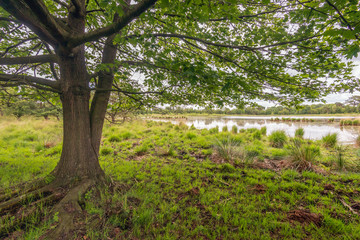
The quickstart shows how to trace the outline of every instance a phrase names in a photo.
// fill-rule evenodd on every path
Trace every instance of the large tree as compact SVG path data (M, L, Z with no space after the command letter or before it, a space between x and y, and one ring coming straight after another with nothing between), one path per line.
M75 205L79 191L84 191L91 185L104 181L104 173L99 164L98 155L105 115L111 91L117 91L141 104L184 104L242 106L256 99L278 101L285 104L298 104L305 100L315 100L331 91L327 78L334 78L339 83L351 83L351 64L342 62L341 58L343 42L339 44L329 43L335 33L328 30L340 26L328 16L337 15L338 11L328 4L327 15L321 14L324 4L310 5L311 1L303 2L299 1L195 0L138 0L0 0L0 66L0 94L6 94L8 88L15 88L14 92L21 95L36 96L61 100L63 111L63 146L60 161L52 173L55 178L51 186L68 186L71 182L73 188L60 203L71 203ZM60 217L66 219L67 213L60 209ZM7 208L10 203L1 203L0 208ZM19 197L11 200L15 205ZM59 231L66 228L60 224Z

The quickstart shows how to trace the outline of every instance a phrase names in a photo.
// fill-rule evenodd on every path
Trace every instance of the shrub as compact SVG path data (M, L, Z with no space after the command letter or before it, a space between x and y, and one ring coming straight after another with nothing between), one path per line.
M338 138L338 134L336 133L330 134L330 133L328 134L322 138L322 141L325 147L329 147L331 148L335 147L336 143L337 145Z
M237 141L232 139L228 137L229 138L227 138L219 140L218 138L213 146L218 155L226 161L233 161L236 159L245 157L244 156L243 151L241 147L240 146L240 141Z
M269 135L270 146L280 148L284 146L284 145L287 141L287 137L285 131L282 130L278 130L273 132Z
M262 127L260 130L261 134L265 136L267 132L267 130L266 126Z
M292 167L299 171L310 170L312 170L312 167L316 160L319 155L319 152L314 150L311 146L303 144L299 144L295 143L291 145L290 146L290 152L289 150Z
M303 128L299 128L297 129L296 129L295 133L295 137L299 138L303 138L304 134L304 129Z
M232 131L234 133L238 133L238 129L236 125L233 125L232 128L231 132Z

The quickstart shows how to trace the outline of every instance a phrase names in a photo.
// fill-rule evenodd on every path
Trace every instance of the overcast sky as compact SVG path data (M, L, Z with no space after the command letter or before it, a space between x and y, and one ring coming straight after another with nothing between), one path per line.
M343 103L344 102L350 97L354 95L360 95L360 92L355 92L353 93L347 93L331 94L324 98L326 101L326 102L330 104L331 103L339 102ZM352 60L356 66L353 71L353 75L358 78L360 77L360 55L359 57L352 59ZM257 103L261 105L266 107L275 106L275 104L270 102L262 101L257 101ZM307 103L310 104L317 104L315 103Z

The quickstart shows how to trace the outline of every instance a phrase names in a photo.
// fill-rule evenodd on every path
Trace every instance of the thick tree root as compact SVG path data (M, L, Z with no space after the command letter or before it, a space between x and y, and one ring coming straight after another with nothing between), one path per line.
M78 220L81 219L83 210L80 205L80 199L91 187L95 185L95 181L88 180L81 183L75 187L71 189L61 201L54 207L53 212L58 214L59 221L57 226L52 230L45 234L46 239L55 239L53 240L62 239L72 239L76 232L78 232L81 227L81 221Z
M13 191L15 198L0 202L0 239L8 237L11 239L18 234L20 229L25 229L31 226L36 226L44 220L48 220L53 221L53 214L57 215L58 221L54 222L51 229L45 233L42 239L72 239L77 235L81 234L84 229L84 223L85 213L82 207L82 198L89 189L104 182L101 180L91 180L87 179L80 182L70 184L66 184L58 182L52 182L51 184L38 188L41 186L26 189L25 194L21 191Z

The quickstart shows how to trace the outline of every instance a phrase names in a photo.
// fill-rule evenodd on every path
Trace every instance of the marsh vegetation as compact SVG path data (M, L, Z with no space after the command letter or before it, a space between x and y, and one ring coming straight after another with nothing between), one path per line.
M360 174L360 158L355 147L340 147L327 144L327 140L315 141L289 137L283 131L266 136L266 128L241 130L221 131L217 128L211 129L197 129L183 124L175 125L170 123L138 120L117 125L106 124L100 150L100 164L114 184L103 187L104 191L88 190L80 199L84 220L77 222L75 236L91 239L152 239L156 238L163 239L215 239L221 237L232 239L248 239L250 235L255 239L301 239L342 238L355 239L360 238ZM61 151L61 125L58 121L27 119L19 121L12 119L1 119L0 144L0 185L6 191L1 193L2 200L14 191L22 191L20 184L45 177L46 183L53 180L46 178L56 165ZM57 214L50 211L57 199L38 205L37 212L27 212L37 199L28 199L19 206L10 210L1 211L1 238L37 239L55 226L58 220Z

